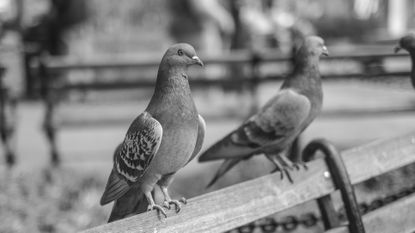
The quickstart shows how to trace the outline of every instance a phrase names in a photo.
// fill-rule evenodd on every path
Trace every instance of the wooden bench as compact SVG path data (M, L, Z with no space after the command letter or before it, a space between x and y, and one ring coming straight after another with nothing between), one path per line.
M59 155L56 143L56 132L60 127L89 126L99 126L131 122L131 113L123 114L117 114L116 118L109 119L101 114L88 119L78 116L84 114L68 114L62 119L57 119L55 112L58 105L63 99L64 94L75 90L88 91L99 91L138 88L154 88L154 78L150 81L144 77L139 77L135 80L127 81L96 82L86 83L78 82L73 84L64 80L58 80L59 74L75 71L86 70L99 71L111 69L121 70L126 69L145 69L149 68L156 69L159 62L159 57L152 57L133 60L132 59L118 60L111 59L83 60L68 57L62 58L53 58L43 57L37 66L42 82L41 89L46 108L44 128L51 147L52 163L57 164L59 160ZM238 115L227 115L227 117L244 119L249 112L255 112L259 105L257 89L260 84L284 79L285 74L281 73L266 74L261 72L261 67L268 64L275 64L286 67L292 61L288 55L280 55L275 52L254 53L249 51L237 51L220 57L208 57L203 59L206 66L213 65L242 65L249 68L249 72L242 77L235 79L223 77L215 79L196 78L191 80L191 85L193 89L212 87L238 86L245 86L252 100L250 110ZM348 48L330 48L331 55L323 59L322 64L330 62L343 62L350 61L359 63L362 68L356 71L336 73L323 73L324 79L346 79L350 78L369 79L375 79L379 77L409 77L409 71L386 71L382 69L369 68L372 63L378 64L387 59L410 57L405 53L397 54L392 53L392 46L356 46ZM350 111L335 111L323 113L323 117L356 117L393 114L411 112L415 109L411 104L401 106L389 106L383 109L374 109ZM223 115L206 117L209 119L226 117Z
M315 159L307 163L308 169L293 173L294 184L280 180L279 174L271 174L198 196L190 199L178 215L172 209L167 212L168 218L160 218L156 211L148 212L86 230L81 233L132 232L199 232L225 232L278 212L282 212L302 203L313 201L318 201L326 233L350 232L355 233L389 233L393 232L412 233L415 229L415 193L394 201L362 216L359 211L352 186L364 181L415 162L415 131L405 135L378 141L359 147L350 149L339 154L333 146L325 140L315 140L308 145L303 152L303 156L309 158L314 157L315 152L320 151L326 154L326 159ZM337 190L341 191L348 218L348 223L343 223L337 218L338 214L334 209L330 195Z

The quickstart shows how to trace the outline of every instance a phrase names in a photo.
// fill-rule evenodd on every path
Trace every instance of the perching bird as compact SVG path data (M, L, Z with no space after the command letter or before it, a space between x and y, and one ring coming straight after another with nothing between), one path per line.
M413 87L415 88L415 63L414 65L415 57L415 33L409 33L409 34L401 38L398 45L395 48L395 53L399 52L402 49L404 49L410 53L412 65L411 78L411 82Z
M285 79L279 92L260 109L259 112L252 116L239 127L230 133L207 150L199 158L200 162L222 159L225 159L213 179L208 185L208 188L240 161L248 159L252 156L257 154L264 153L268 159L276 165L276 170L281 171L281 178L285 173L288 179L293 182L287 169L292 167L299 168L298 164L294 163L285 157L292 143L299 134L314 120L321 110L323 97L321 80L319 72L319 56L329 54L323 40L319 37L315 36L310 36L305 38L302 45L295 55L295 62L293 73Z
M188 44L177 44L170 47L163 56L158 71L155 90L150 102L145 111L132 122L126 134L124 141L117 147L114 157L114 164L103 195L100 202L102 206L115 200L109 222L120 219L137 212L137 208L145 203L148 211L155 209L167 217L163 207L155 203L152 194L156 184L160 187L165 199L164 206L169 209L171 204L175 205L176 211L180 211L181 205L179 201L171 199L168 190L168 186L172 181L175 173L193 159L200 150L203 142L205 130L205 123L203 119L198 113L190 91L188 77L186 73L188 66L196 64L203 66L193 47Z

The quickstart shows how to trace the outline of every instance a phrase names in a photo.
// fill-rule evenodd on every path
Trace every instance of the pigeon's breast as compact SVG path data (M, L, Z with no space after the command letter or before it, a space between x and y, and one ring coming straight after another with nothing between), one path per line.
M156 118L161 124L163 128L163 132L161 144L157 153L156 154L152 164L158 170L156 172L162 175L175 172L184 166L190 158L195 148L196 144L198 129L198 118L196 112L182 111L175 111L168 114L164 114L158 119Z

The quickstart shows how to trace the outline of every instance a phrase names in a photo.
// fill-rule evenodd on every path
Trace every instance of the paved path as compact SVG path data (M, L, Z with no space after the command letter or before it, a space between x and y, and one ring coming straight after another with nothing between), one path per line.
M97 128L87 127L72 129L65 129L59 132L59 147L63 157L63 163L65 167L77 168L83 172L91 172L105 180L110 169L112 152L116 145L122 140L128 123L122 126L116 126ZM394 116L354 119L318 119L305 133L305 142L317 137L325 137L339 145L346 146L358 145L375 139L388 137L410 131L415 125L415 118L412 113ZM415 92L409 89L390 89L385 86L367 83L345 82L332 82L324 84L325 98L324 109L356 108L369 108L402 104L415 103ZM38 169L47 165L49 160L47 143L41 129L43 113L43 105L38 102L24 102L19 107L19 126L17 131L18 159L18 171L24 171ZM217 163L199 164L195 160L180 172L175 183L175 190L188 190L186 194L192 196L204 192L203 187L216 169ZM220 182L218 187L223 186L263 174L263 169L249 169L252 165L268 168L268 163L261 157L252 162L245 162L237 169L226 177L226 182ZM207 120L207 135L204 147L209 146L240 123L240 120L212 121ZM261 103L267 100L272 94L278 90L279 85L266 85L261 88ZM191 189L186 188L186 180L194 184L194 177L201 180ZM129 110L140 112L144 109L145 105L140 106L129 106ZM200 106L206 105L201 97L194 93ZM206 106L200 111L207 111ZM4 158L1 150L0 158ZM222 103L226 103L226 98ZM225 108L230 108L226 104ZM247 170L251 172L242 172Z

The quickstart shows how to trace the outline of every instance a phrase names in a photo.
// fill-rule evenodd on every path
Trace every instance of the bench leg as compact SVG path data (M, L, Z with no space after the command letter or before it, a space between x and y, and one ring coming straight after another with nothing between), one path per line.
M44 123L44 127L43 127L45 134L50 146L50 151L51 159L50 161L53 166L58 166L60 163L60 156L57 148L57 144L56 140L57 136L56 137L57 132L56 125L54 119L54 113L55 113L54 109L55 107L53 103L50 102L46 104L46 110Z
M0 134L2 142L5 148L6 164L10 167L14 165L16 161L14 150L14 142L13 137L15 128L16 116L16 112L17 98L13 98L9 97L9 93L7 88L3 84L3 75L5 71L4 67L0 67Z
M337 151L336 147L326 140L322 139L317 139L308 144L303 151L303 161L309 161L313 159L317 151L320 150L325 156L325 160L333 180L334 184L340 191L341 195L349 222L348 228L350 232L357 233L365 233L365 229L362 220L361 214L356 199L354 189L351 183L345 166L339 152ZM328 195L317 199L326 230L339 226L340 222L337 217L337 213L334 208L330 195Z
M15 165L16 161L15 151L16 145L16 141L15 134L17 115L16 117L17 107L17 99L14 98L9 101L6 101L6 110L3 112L5 113L3 117L5 118L4 120L5 124L3 126L1 132L2 130L2 141L5 147L6 164L10 167L14 165Z
M14 151L14 138L12 137L14 132L14 129L6 127L2 127L1 130L1 139L3 144L5 148L5 160L8 167L12 167L16 163L16 159Z

